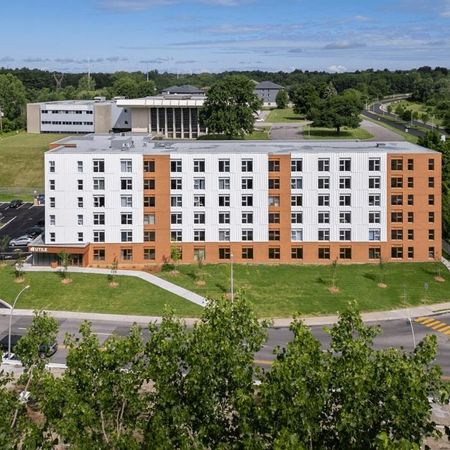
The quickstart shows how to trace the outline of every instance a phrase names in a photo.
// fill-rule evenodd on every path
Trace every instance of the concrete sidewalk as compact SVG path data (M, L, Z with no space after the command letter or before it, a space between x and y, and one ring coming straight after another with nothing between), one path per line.
M146 272L130 270L117 270L115 275L126 276L131 276L139 278L158 287L181 297L202 307L206 306L206 299L203 297L193 292ZM108 269L76 267L75 267L71 267L67 270L72 273L78 273L97 274L110 275L112 270ZM34 266L25 263L23 269L26 272L57 272L61 271L61 268L57 268Z

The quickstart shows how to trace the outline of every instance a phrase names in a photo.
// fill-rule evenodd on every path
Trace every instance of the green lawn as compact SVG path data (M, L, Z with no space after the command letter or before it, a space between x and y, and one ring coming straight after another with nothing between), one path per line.
M312 140L321 139L333 139L331 140L340 139L357 139L364 140L373 138L373 135L367 131L361 128L352 129L352 128L343 127L338 134L335 129L323 128L317 127L305 126L303 132L304 139L314 139Z
M419 113L420 114L427 113L430 118L430 124L431 122L431 116L434 116L433 121L434 125L438 125L438 126L442 125L442 120L435 116L433 111L433 107L427 107L425 104L406 100L403 100L392 104L392 112L395 113L395 108L399 105L405 106L405 109L411 110Z
M18 196L26 200L30 200L34 189L41 191L44 185L44 165L43 154L48 148L48 144L66 136L61 134L29 134L23 132L16 134L0 135L0 159L2 163L0 165L0 200L7 200Z
M234 265L234 277L235 289L243 292L254 306L259 317L289 317L297 312L305 315L328 314L344 309L351 300L356 299L362 311L393 309L426 303L450 301L450 273L441 265L441 275L447 280L443 283L435 282L436 267L435 263L391 263L384 266L386 288L378 288L380 272L378 265L339 265L337 269L337 286L341 292L332 295L328 290L331 281L332 271L331 266L321 266L307 265L303 266L283 265L276 266L264 265ZM230 268L228 264L203 266L205 286L199 287L195 284L198 267L194 265L180 265L178 276L163 271L160 276L204 296L215 298L220 297L229 292L230 286ZM429 286L428 290L423 289L426 282Z
M294 113L292 108L287 108L283 109L272 109L265 121L269 123L278 123L299 122L303 122L304 118Z
M188 301L137 278L126 276L116 277L120 285L116 288L110 288L106 275L97 275L74 273L69 275L73 280L73 284L63 285L58 274L46 272L34 273L25 273L25 282L21 284L14 283L14 275L11 268L9 266L0 268L0 298L11 303L17 294L24 285L29 284L31 288L22 294L16 308L25 309L39 309L77 311L103 313L161 316L166 304L171 306L179 316L186 317L200 316L202 308Z

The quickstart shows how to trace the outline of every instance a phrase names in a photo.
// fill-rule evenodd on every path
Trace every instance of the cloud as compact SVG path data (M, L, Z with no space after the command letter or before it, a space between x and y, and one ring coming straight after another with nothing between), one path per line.
M126 57L113 56L105 58L106 61L111 62L128 61L128 58Z
M0 62L11 62L15 61L15 59L9 56L5 56L1 58L0 57Z
M58 63L72 63L76 61L72 58L55 58L54 61Z
M370 17L362 15L357 15L353 17L353 19L359 22L365 22L373 20Z
M159 57L152 59L140 60L139 63L146 64L162 64L173 60L173 58L171 57Z
M342 73L347 72L348 68L343 65L337 64L339 65L333 64L335 65L329 65L331 66L327 67L327 71L331 73Z
M162 6L174 4L200 3L215 6L235 6L243 3L247 3L248 0L97 0L97 5L102 9L117 11L125 11L136 12L148 10L156 6Z
M180 61L175 61L175 64L193 64L199 62L195 60L178 60Z
M366 47L366 44L362 42L350 41L348 41L344 40L346 41L339 41L330 43L324 46L323 49L352 49Z
M299 54L297 53L302 53L303 51L303 49L301 48L293 48L288 50L288 53Z
M23 61L29 63L39 63L52 61L48 58L32 57L27 57L29 58L24 58Z

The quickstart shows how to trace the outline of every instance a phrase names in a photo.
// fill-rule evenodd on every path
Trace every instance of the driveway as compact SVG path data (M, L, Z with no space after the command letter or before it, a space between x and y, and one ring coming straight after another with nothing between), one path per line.
M273 124L270 130L269 136L271 140L303 140L303 126L297 123L295 124Z
M360 126L375 137L370 140L377 141L404 141L405 139L401 135L396 133L393 131L375 123L368 120L363 119Z

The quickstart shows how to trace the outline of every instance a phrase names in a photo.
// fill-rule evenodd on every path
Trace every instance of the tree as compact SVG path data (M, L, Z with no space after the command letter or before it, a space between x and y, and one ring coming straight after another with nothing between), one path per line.
M114 257L110 267L110 274L108 274L108 278L111 287L117 287L118 285L119 284L115 281L116 279L117 272L118 268L118 264L117 257Z
M204 104L200 112L200 122L204 127L208 128L209 133L214 133L223 134L228 139L235 137L243 138L247 134L253 133L256 114L261 105L260 99L255 95L253 82L246 77L233 75L229 75L218 81L208 90Z
M172 245L171 248L170 253L171 251L171 259L175 267L182 255L182 251L180 247L176 245Z
M78 90L81 91L89 91L87 92L95 91L95 88L96 84L95 80L92 76L88 75L84 75L79 79L78 84Z
M293 105L293 109L296 114L305 115L309 114L311 110L317 106L320 100L319 94L313 84L307 83L302 84L293 86L289 91L289 97Z
M289 97L287 92L285 92L287 91L283 89L279 91L276 96L276 100L277 108L282 109L287 108L289 100Z
M71 255L65 251L61 251L58 255L58 257L63 267L63 269L61 272L61 277L65 280L69 280L68 277L68 268L71 262Z
M129 76L123 76L116 79L113 84L112 88L115 96L123 96L129 98L136 98L138 95L138 84L136 80Z
M23 126L24 120L24 109L26 102L26 91L22 82L11 73L1 74L0 72L0 107L1 111L4 115L3 121L4 123L4 131L7 131L8 128L17 129Z
M344 93L319 102L316 107L312 109L308 115L308 118L313 121L312 126L317 127L335 128L339 135L342 126L353 128L357 128L361 121L360 114L362 111L363 106L360 99L359 99L352 93Z
M156 88L155 84L153 80L148 80L150 81L144 81L138 82L137 87L137 96L140 97L152 96L155 94Z
M0 252L6 252L8 248L10 240L10 237L7 235L5 235L0 238Z
M15 262L14 269L15 276L16 278L16 282L22 282L23 280L23 268L25 260L22 250L17 255L16 264Z

